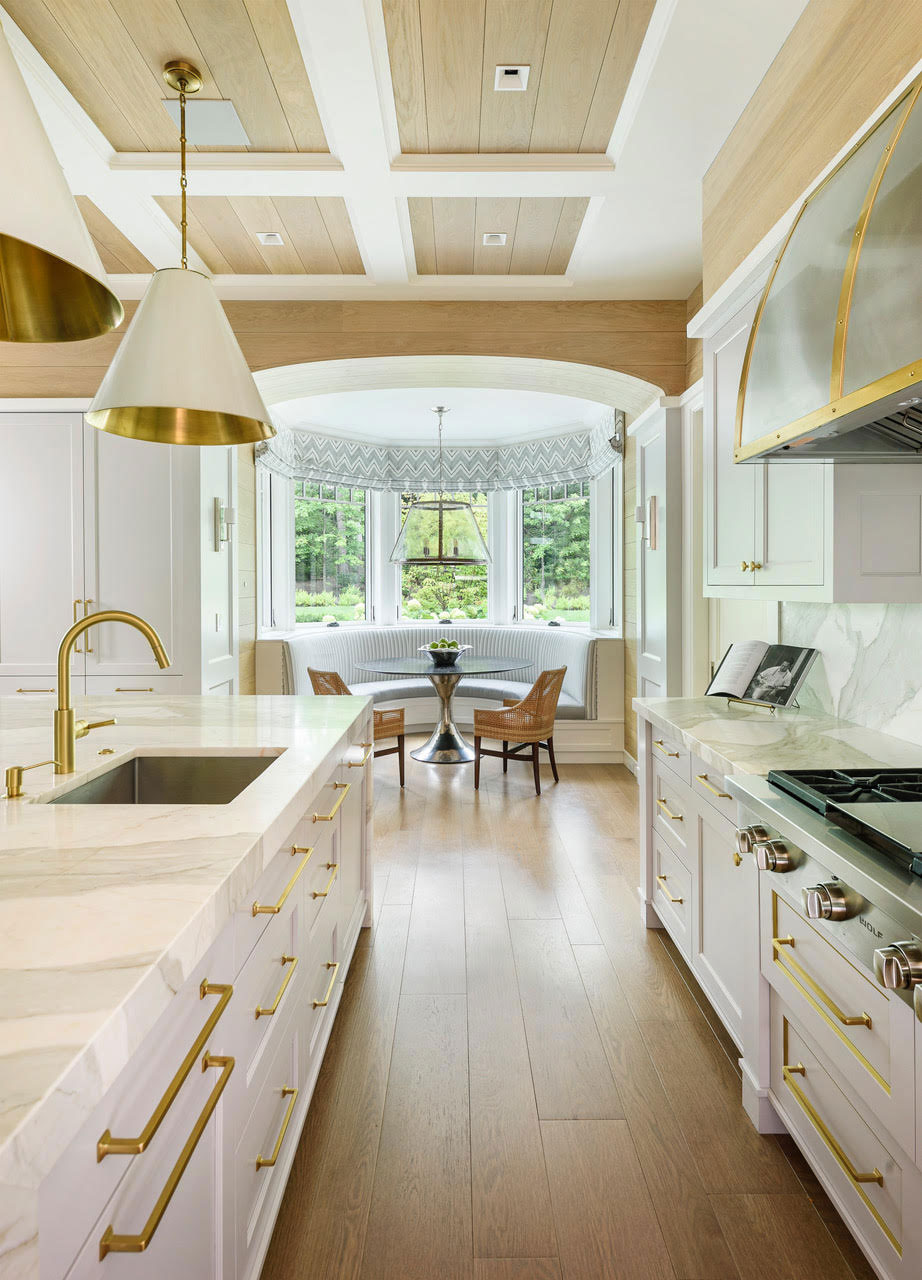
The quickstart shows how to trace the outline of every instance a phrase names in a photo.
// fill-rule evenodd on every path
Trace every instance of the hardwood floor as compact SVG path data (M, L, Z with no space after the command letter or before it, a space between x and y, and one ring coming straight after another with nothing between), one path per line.
M264 1268L264 1280L821 1280L873 1280L873 1274L790 1139L756 1135L741 1108L734 1048L664 934L641 927L637 902L636 785L621 766L561 766L561 781L535 797L529 772L484 768L478 794L469 769L425 767L408 760L406 792L396 786L396 765L388 759L376 767L374 925L360 941Z

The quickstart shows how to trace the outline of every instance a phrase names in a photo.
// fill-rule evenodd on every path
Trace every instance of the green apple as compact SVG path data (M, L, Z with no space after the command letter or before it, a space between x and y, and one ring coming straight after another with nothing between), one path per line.
M458 649L459 645L456 640L452 640L448 642L448 647L452 649Z

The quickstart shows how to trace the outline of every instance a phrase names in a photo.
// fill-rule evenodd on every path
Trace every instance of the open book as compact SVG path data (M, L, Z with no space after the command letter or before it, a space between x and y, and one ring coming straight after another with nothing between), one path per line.
M706 691L706 695L751 700L782 706L791 705L818 653L816 649L752 641L732 644L725 654Z

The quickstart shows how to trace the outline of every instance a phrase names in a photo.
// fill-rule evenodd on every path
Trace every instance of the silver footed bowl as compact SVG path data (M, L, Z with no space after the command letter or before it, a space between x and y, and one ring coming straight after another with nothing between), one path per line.
M456 648L448 648L434 649L422 644L417 651L428 656L436 667L446 668L455 666L458 658L464 653L472 649L472 645L461 645Z

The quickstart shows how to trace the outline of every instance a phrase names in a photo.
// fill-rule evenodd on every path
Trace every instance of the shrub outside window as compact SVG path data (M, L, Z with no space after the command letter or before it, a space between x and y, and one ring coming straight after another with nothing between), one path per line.
M557 619L568 622L589 622L590 615L590 481L576 481L522 490L522 565L523 609L525 620L542 621Z
M403 565L401 572L401 617L412 620L428 620L445 615L459 622L488 617L488 566L484 564L449 566L434 565ZM481 533L486 541L488 528L487 497L485 493L454 492L442 495L446 498L470 503ZM401 497L401 525L412 503L419 499L437 499L437 493L403 493Z
M306 480L294 482L295 549L295 617L297 623L312 622L365 620L366 614L366 491L360 488Z

